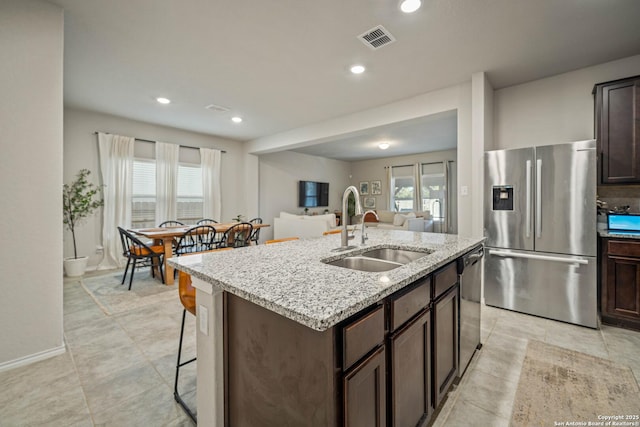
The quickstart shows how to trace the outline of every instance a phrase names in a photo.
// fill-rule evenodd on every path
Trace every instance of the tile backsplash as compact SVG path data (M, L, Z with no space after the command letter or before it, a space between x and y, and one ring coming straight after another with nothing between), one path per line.
M640 213L640 185L622 185L618 186L598 186L597 191L598 199L607 203L608 209L612 209L617 206L621 206L630 205L630 213Z

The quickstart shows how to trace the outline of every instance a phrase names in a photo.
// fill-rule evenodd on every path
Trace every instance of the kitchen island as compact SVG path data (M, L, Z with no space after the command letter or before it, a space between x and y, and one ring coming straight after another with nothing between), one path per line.
M365 245L347 251L334 251L340 244L340 236L336 235L174 259L170 261L173 266L190 274L197 290L198 416L200 425L320 425L385 425L389 419L397 425L419 412L418 420L425 422L441 400L457 372L457 273L455 260L482 242L484 238L465 238L453 235L387 230L368 230L369 239ZM377 248L404 249L426 253L423 257L388 271L374 272L354 270L326 263Z

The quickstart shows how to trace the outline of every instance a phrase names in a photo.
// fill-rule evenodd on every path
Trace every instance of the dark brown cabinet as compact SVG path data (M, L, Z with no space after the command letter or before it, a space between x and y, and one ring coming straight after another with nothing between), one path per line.
M603 323L640 330L640 241L628 239L603 239L602 243L601 286L601 317Z
M343 382L344 386L344 427L381 427L386 425L386 373L385 347L380 348L354 368L351 372L345 375Z
M453 382L457 375L458 367L458 322L459 296L458 285L456 285L437 299L434 303L433 309L434 313L434 341L434 388L435 408L439 405L447 391Z
M299 426L355 427L364 426L423 427L428 424L456 376L458 369L458 279L456 265L454 261L357 313L326 331L316 331L229 293L224 294L225 425L234 427L284 425Z
M595 127L599 158L599 183L604 184L640 184L640 75L631 78L598 84L594 87L595 99L595 112L596 118Z
M431 346L431 309L426 309L418 317L400 330L392 334L390 339L391 367L390 383L391 426L396 427L412 427L424 425L428 422L433 412L433 405L431 393Z

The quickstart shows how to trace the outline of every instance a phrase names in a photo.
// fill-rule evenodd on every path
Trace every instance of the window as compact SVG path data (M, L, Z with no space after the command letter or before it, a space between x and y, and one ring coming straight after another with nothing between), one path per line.
M154 161L148 160L135 159L133 163L132 214L132 228L138 228L155 227L157 222L155 216L156 192L156 166ZM194 224L203 216L203 196L202 173L199 165L185 164L179 164L178 169L177 198L177 220L186 224Z
M433 217L440 220L445 217L446 213L445 193L446 187L444 169L444 164L440 162L438 163L421 164L421 198L423 211L430 211Z
M399 212L410 211L414 210L415 181L413 175L413 166L399 166L397 167L392 167L392 180L391 185L393 189L391 196L391 208Z
M131 219L133 228L136 228L155 227L156 178L155 180L156 170L155 162L146 160L139 160L135 159L133 163L132 190L132 215Z
M187 224L192 224L203 218L203 194L202 171L199 165L184 165L180 164L178 168L177 203L177 220Z

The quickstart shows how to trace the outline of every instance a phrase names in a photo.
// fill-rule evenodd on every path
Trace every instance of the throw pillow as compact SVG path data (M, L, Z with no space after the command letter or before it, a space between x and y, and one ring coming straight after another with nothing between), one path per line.
M402 214L395 214L393 221L393 225L396 226L403 226L406 219L406 216Z

